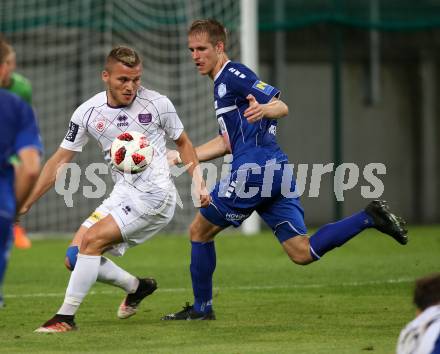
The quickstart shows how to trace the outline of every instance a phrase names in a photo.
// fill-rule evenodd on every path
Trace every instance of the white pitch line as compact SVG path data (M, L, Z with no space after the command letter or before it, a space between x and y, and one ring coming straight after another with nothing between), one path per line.
M258 291L282 289L304 289L311 288L344 287L358 287L372 285L394 284L414 282L414 278L398 278L396 279L380 280L360 282L346 282L338 284L299 284L268 286L246 286L228 287L214 288L214 291L225 290L247 290ZM22 298L45 297L63 297L65 293L36 293L34 294L5 294L3 298ZM92 291L87 295L110 295L121 294L120 290L116 290ZM166 288L160 289L159 287L158 292L181 292L190 291L192 288Z

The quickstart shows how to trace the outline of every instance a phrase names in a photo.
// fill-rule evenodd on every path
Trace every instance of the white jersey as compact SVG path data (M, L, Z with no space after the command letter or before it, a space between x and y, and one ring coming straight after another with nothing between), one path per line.
M440 305L436 305L428 308L407 325L401 332L399 338L396 353L399 354L432 354L436 343L440 335Z
M144 134L154 148L154 155L151 164L141 173L130 175L117 170L111 165L112 176L116 184L123 183L128 183L142 192L150 192L158 188L168 190L173 186L171 180L166 155L166 136L174 140L178 139L184 128L171 101L166 97L157 92L140 87L134 100L129 106L112 107L107 104L107 96L105 91L97 94L82 104L76 109L71 118L68 131L60 146L64 149L81 152L90 136L96 139L104 154L104 158L109 164L110 160L110 150L112 142L117 136L126 131L137 131Z

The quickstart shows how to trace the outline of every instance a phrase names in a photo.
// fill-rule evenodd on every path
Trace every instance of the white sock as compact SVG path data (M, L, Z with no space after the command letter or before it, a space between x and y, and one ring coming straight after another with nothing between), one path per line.
M118 266L113 262L109 259L105 257L101 257L98 275L97 280L101 282L110 284L119 287L123 289L128 293L133 293L137 290L139 283L138 277L137 278Z
M96 282L100 263L101 256L91 256L78 253L75 267L71 275L63 304L57 313L57 314L70 315L74 315L85 297L94 283Z

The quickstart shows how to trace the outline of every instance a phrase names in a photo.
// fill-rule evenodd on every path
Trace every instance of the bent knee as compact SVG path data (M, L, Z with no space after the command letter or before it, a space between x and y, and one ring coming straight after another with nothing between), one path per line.
M188 230L189 232L190 240L193 241L200 241L200 233L198 225L193 221L190 225Z
M304 252L305 253L293 254L294 255L289 254L289 259L290 257L291 261L298 265L306 265L311 263L312 261L313 263L313 258L308 254Z
M189 230L190 240L194 242L201 242L203 243L213 241L215 236L224 228L213 224L209 221L199 212L194 219L190 225Z
M195 221L194 221L190 224L189 229L190 241L201 242L205 242L209 241L209 235L205 233L202 233L199 224Z
M89 232L84 235L82 240L81 242L80 249L81 253L86 253L91 250L93 251L100 248L104 243L100 238L93 234Z
M310 253L310 249L309 240L306 236L297 236L287 240L283 243L283 247L285 251L289 257L295 264L302 265L306 265L314 261Z

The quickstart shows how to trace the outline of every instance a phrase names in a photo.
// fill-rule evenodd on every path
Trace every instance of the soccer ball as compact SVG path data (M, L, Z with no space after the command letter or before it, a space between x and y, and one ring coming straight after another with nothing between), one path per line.
M144 171L151 162L154 154L154 149L149 143L146 136L141 133L134 131L129 131L121 134L115 138L111 146L110 154L112 163L117 169L126 173L135 174Z

